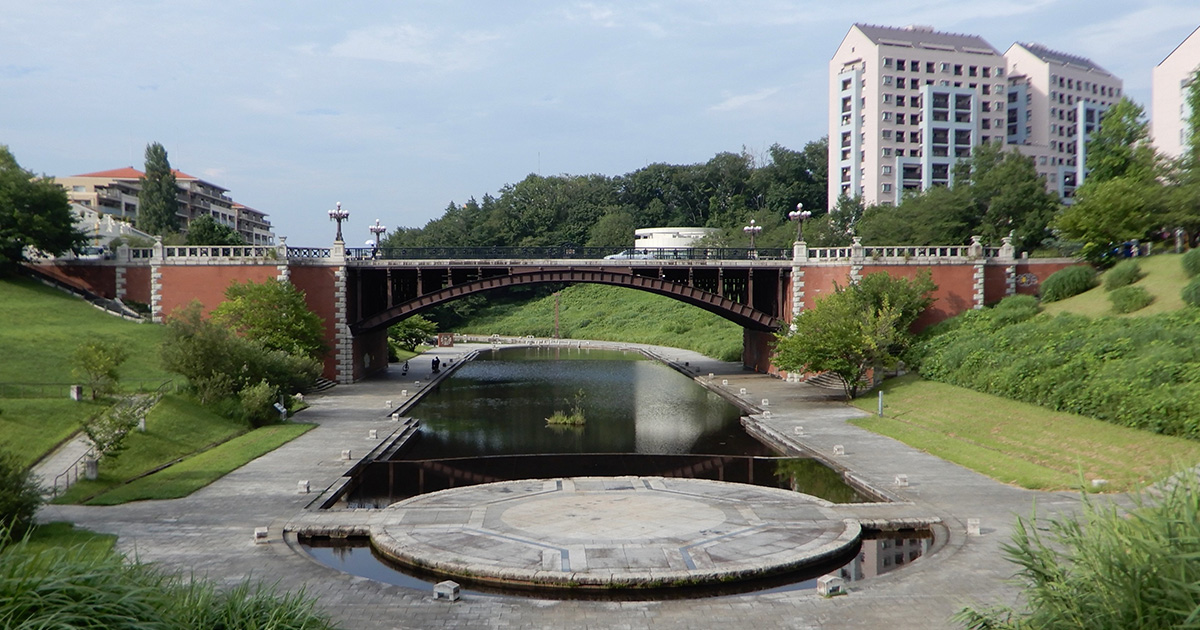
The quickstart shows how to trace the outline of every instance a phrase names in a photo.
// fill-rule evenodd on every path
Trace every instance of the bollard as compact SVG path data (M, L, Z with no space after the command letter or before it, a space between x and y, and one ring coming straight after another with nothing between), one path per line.
M739 394L744 396L745 395L747 394L747 389L745 388L740 388Z
M398 413L395 413L391 414L391 419L394 421L399 421L400 419L400 414Z
M976 518L968 518L967 521L967 534L971 536L977 536L981 535L980 523L980 519Z
M298 493L302 494L306 494L310 492L310 485L308 480L302 480L298 482Z
M771 418L772 413L768 410L769 411L764 411L763 414L762 414L764 418Z
M817 594L823 597L831 597L846 594L844 579L838 576L830 575L821 576L817 581Z
M460 586L455 582L447 580L436 584L434 588L434 599L439 600L444 599L450 602L458 601L460 597Z
M761 406L766 407L770 406L769 405L769 399L762 399Z
M800 436L804 434L804 430L803 426L798 426L794 427L794 434L798 436Z
M371 439L377 439L378 437L378 431L375 429L370 429L368 433L368 438Z
M392 400L386 400L385 403L385 407L391 408L392 406Z
M881 417L883 416L883 408L884 402L883 404L884 395L882 390L878 394L878 408L877 415Z
M401 392L402 397L407 398L408 396L408 389L407 391L406 389Z
M722 386L726 386L728 385L728 381L727 379L723 379L722 382Z
M845 450L844 445L837 444L839 445L834 445L833 450L833 454L836 456L845 456Z
M256 527L254 531L253 540L255 544L264 544L269 542L268 537L268 527Z
M347 461L351 459L352 453L351 449L342 450L341 457L342 461Z
M907 474L897 474L895 478L894 482L896 486L901 487L908 487L909 484Z

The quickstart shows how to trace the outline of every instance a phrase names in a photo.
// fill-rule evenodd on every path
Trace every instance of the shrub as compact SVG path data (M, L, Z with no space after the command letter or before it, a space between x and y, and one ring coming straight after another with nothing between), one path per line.
M1200 278L1194 278L1181 290L1181 297L1186 304L1196 307L1200 307ZM1194 251L1200 251L1200 250L1191 250Z
M1021 322L1031 318L1040 312L1040 306L1036 297L1028 295L1014 295L1005 298L995 305L990 316L994 326L1001 327Z
M1096 275L1093 269L1088 266L1079 265L1065 268L1050 275L1042 284L1041 290L1043 302L1052 302L1062 300L1082 293L1096 286Z
M1154 297L1147 292L1143 287L1131 286L1124 286L1111 291L1108 296L1114 312L1121 314L1134 312L1147 306L1154 301Z
M37 484L30 470L24 469L10 453L0 453L0 547L4 546L6 535L18 540L32 527L37 510L42 502L41 489Z
M1184 270L1188 277L1194 277L1200 274L1200 249L1191 249L1182 256L1181 263Z
M254 427L260 427L275 422L279 417L279 412L273 407L278 395L276 389L264 379L257 384L246 387L240 391L238 395L245 419Z
M1104 287L1106 291L1112 291L1132 284L1144 277L1139 264L1135 259L1127 259L1117 264L1108 271L1104 276Z

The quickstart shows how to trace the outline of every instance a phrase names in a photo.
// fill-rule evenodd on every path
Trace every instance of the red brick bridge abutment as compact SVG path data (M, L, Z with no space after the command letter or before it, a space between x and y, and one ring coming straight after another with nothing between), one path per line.
M37 263L38 270L100 296L147 304L156 323L195 299L209 312L223 301L225 289L233 282L284 280L304 291L309 307L323 319L329 352L324 361L324 376L342 383L353 382L387 367L386 327L409 316L468 295L521 285L594 283L628 287L670 297L732 320L744 329L743 364L749 369L771 373L770 344L775 333L788 325L798 313L825 294L876 271L910 279L928 271L937 286L934 303L916 322L918 329L1016 293L1034 293L1045 277L1077 260L1018 258L1010 245L988 249L977 241L967 246L923 246L810 248L799 242L790 250L734 250L737 257L708 254L632 260L497 257L477 258L450 257L441 249L438 258L421 258L421 250L406 250L406 257L391 257L363 249L346 249L340 242L329 248L294 248L286 246L164 246L133 249L123 246L109 260L59 260Z

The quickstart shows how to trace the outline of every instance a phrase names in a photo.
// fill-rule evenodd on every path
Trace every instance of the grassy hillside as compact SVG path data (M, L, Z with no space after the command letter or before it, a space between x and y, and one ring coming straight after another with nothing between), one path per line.
M603 340L653 344L690 349L718 359L733 361L741 359L742 328L716 315L673 299L638 290L604 285L583 284L565 288L559 295L559 335L564 338ZM543 337L553 336L555 328L555 296L549 296L519 304L500 304L487 306L455 331L474 334L533 335Z
M1137 317L1177 310L1184 306L1180 294L1188 279L1181 266L1181 255L1171 254L1164 254L1137 259L1145 276L1134 285L1143 287L1155 298L1154 302L1145 308L1120 317ZM1092 317L1113 316L1107 290L1103 289L1103 276L1100 276L1101 284L1089 291L1065 300L1044 304L1043 311L1053 314L1068 312Z

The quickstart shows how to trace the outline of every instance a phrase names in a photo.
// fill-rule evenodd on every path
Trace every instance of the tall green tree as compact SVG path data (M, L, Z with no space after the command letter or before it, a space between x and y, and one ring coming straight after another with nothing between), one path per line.
M1065 208L1053 223L1063 237L1084 243L1083 255L1094 262L1100 261L1115 244L1134 239L1145 239L1152 230L1162 227L1168 216L1169 204L1168 192L1157 179L1144 180L1134 177L1120 177L1098 182L1089 182L1077 192L1076 203Z
M907 196L899 206L873 206L865 210L855 229L863 243L871 245L928 245L965 244L978 226L976 212L971 202L969 186L958 186L951 188L937 186L918 194Z
M229 328L271 350L278 350L305 357L320 358L326 351L323 322L307 305L304 292L288 282L272 279L259 283L234 281L225 291L225 300L212 313L213 322Z
M976 147L970 159L960 163L956 170L955 187L966 186L974 216L971 227L972 235L981 235L986 243L999 245L1002 238L1012 233L1017 250L1029 251L1051 236L1049 225L1060 205L1057 194L1047 191L1045 179L1037 173L1033 158L1012 150L1005 150L1000 143L986 143Z
M159 143L155 142L148 145L145 151L145 175L140 179L139 204L137 222L137 227L146 232L161 236L179 231L177 191L177 181L168 159L167 150Z
M1103 113L1099 128L1088 139L1086 147L1086 161L1087 173L1084 183L1085 188L1090 182L1098 183L1121 177L1130 177L1143 180L1155 177L1159 158L1150 142L1149 127L1143 108L1127 98L1123 98Z
M210 215L204 215L190 222L187 230L186 245L244 245L244 240L240 234L228 226L218 222Z
M26 259L28 247L50 255L59 255L83 246L86 242L86 236L75 228L73 215L64 189L49 179L36 177L19 165L7 146L0 145L0 276L14 272L18 264Z
M128 357L127 351L117 343L101 340L90 340L77 347L73 357L73 370L76 375L86 379L92 390L92 399L108 395L114 392L120 379L119 368Z

